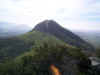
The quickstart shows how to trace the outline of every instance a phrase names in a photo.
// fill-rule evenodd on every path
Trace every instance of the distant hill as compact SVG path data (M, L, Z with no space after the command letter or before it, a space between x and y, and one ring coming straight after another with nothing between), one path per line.
M93 46L88 43L82 39L81 38L70 31L69 30L62 27L56 22L52 20L46 20L42 22L41 22L35 26L36 27L32 30L41 31L39 32L44 32L44 33L52 35L61 40L62 40L67 43L73 46L75 46L79 48L81 48L85 50L94 50Z
M26 25L18 25L13 23L1 22L0 23L0 37L7 37L11 36L9 37L14 36L28 32L28 31L32 29Z
M92 44L95 48L99 48L100 50L100 31L86 31L88 32L84 31L72 31L74 32L86 41Z

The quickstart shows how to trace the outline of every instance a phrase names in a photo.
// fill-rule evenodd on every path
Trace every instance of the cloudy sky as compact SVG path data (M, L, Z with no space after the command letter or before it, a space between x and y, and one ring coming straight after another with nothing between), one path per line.
M0 22L6 22L20 24L25 24L31 26L29 27L34 27L37 23L42 21L46 19L52 19L56 21L64 27L71 29L82 30L100 30L100 0L0 0Z

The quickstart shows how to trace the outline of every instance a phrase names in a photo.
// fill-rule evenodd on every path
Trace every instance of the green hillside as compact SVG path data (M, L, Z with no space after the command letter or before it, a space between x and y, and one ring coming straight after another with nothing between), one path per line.
M0 75L52 75L52 70L51 72L50 66L53 65L57 67L62 75L69 75L67 74L74 75L84 75L88 73L89 72L87 72L90 66L91 66L91 62L87 58L81 51L84 51L80 49L70 45L60 40L53 36L36 31L32 31L20 36L9 38L4 38L0 39L0 63Z
M39 44L37 45L44 43L42 42L50 40L52 44L53 43L58 43L58 42L62 43L62 41L61 41L56 38L52 36L47 35L37 31L32 31L34 32L29 32L23 35L15 37L9 38L4 38L0 39L0 60L3 60L12 59L12 58L17 56L27 51L29 51L33 48L31 47L34 47L35 44Z
M70 46L66 44L61 41L56 39L53 37L52 37L48 39L48 37L45 38L46 40L43 39L41 42L42 43L38 42L35 44L30 49L30 51L24 53L19 56L18 56L14 59L10 61L6 61L5 63L0 64L0 75L53 75L50 69L50 65L52 65L52 64L56 66L60 71L62 75L66 74L67 75L69 74L74 75L81 75L81 73L79 67L78 62L85 60L87 64L85 65L88 65L88 62L86 56L82 53L80 49ZM24 36L24 41L28 36L29 38L29 34ZM34 33L30 33L30 34L34 34L35 32ZM38 41L41 40L40 38ZM86 71L88 69L87 67Z

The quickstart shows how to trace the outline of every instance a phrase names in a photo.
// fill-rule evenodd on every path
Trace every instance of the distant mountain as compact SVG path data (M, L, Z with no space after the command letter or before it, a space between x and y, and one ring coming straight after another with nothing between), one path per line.
M92 44L95 48L99 48L100 50L100 31L86 31L88 32L84 31L72 31L74 32L79 36L85 40L86 41Z
M46 20L42 22L38 24L37 24L33 30L34 30L46 33L47 34L53 35L54 36L61 40L62 40L67 43L73 46L75 46L79 48L81 48L85 50L93 50L95 49L91 46L93 45L91 45L82 39L81 38L70 31L62 27L56 22L52 20Z
M13 23L1 22L0 23L0 37L6 37L11 36L9 37L14 36L28 32L31 28L26 25L18 25Z

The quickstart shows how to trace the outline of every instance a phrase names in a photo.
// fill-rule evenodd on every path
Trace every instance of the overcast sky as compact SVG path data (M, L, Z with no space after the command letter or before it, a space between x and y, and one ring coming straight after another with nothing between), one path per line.
M71 29L84 30L100 30L100 0L0 0L0 22L6 22L20 24L26 24L30 26L30 27L34 27L37 23L42 21L46 19L52 19L56 21L64 27Z

